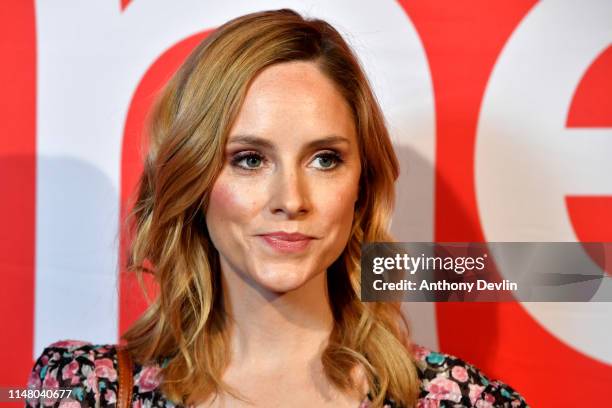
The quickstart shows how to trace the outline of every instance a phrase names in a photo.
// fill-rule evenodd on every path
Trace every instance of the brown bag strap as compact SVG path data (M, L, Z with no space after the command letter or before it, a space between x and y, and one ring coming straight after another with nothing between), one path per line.
M118 372L119 378L117 397L117 408L128 408L131 406L133 382L132 363L129 352L124 348L117 345Z

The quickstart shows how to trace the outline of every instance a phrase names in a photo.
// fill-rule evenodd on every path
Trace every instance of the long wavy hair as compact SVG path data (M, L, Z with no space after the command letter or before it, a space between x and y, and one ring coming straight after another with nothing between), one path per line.
M408 329L398 303L362 303L359 298L361 243L390 240L389 227L394 204L394 184L399 174L399 167L380 108L356 57L340 34L326 21L306 18L291 10L284 9L250 14L228 21L198 45L162 91L152 111L148 127L149 146L135 204L128 221L132 235L127 268L138 273L152 273L159 287L159 296L122 337L135 362L145 364L162 361L162 392L176 403L193 404L221 391L235 396L240 393L221 380L230 359L229 332L221 294L219 256L210 239L204 216L212 186L224 163L224 148L230 128L238 113L251 80L267 66L290 61L312 61L333 81L350 106L356 125L362 166L358 198L349 240L340 257L328 268L327 283L334 320L334 326L322 358L325 374L332 384L343 390L354 390L358 386L348 374L358 366L366 376L374 406L381 406L386 396L406 407L413 406L418 395L419 381L409 341Z

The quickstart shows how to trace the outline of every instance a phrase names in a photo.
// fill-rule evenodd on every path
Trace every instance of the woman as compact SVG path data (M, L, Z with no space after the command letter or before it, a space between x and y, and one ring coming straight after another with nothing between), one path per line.
M360 303L360 244L369 241L391 241L388 231L399 167L380 110L356 58L336 30L322 20L306 20L290 9L249 14L226 23L195 49L162 93L151 117L150 146L133 215L135 231L130 260L131 270L152 272L160 286L160 296L123 337L133 362L134 406L240 407L245 406L403 407L422 406L526 406L524 400L508 386L488 379L476 369L455 358L411 345L398 303ZM75 388L68 402L82 406L114 404L117 397L117 347L69 341L50 345L37 361L29 383L34 386Z

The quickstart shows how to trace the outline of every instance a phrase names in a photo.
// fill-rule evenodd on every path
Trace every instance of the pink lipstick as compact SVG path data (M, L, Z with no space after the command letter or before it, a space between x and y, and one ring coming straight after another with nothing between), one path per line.
M298 233L288 233L280 231L272 232L273 233L259 235L269 246L278 251L284 253L296 253L305 250L313 239L313 237Z

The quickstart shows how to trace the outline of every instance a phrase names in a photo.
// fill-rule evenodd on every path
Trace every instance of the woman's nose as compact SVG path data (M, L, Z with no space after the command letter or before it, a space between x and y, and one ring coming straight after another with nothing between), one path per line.
M271 206L271 210L274 214L281 213L285 213L290 219L304 214L310 211L310 202L307 181L302 173L298 169L280 169L272 182L270 202Z

